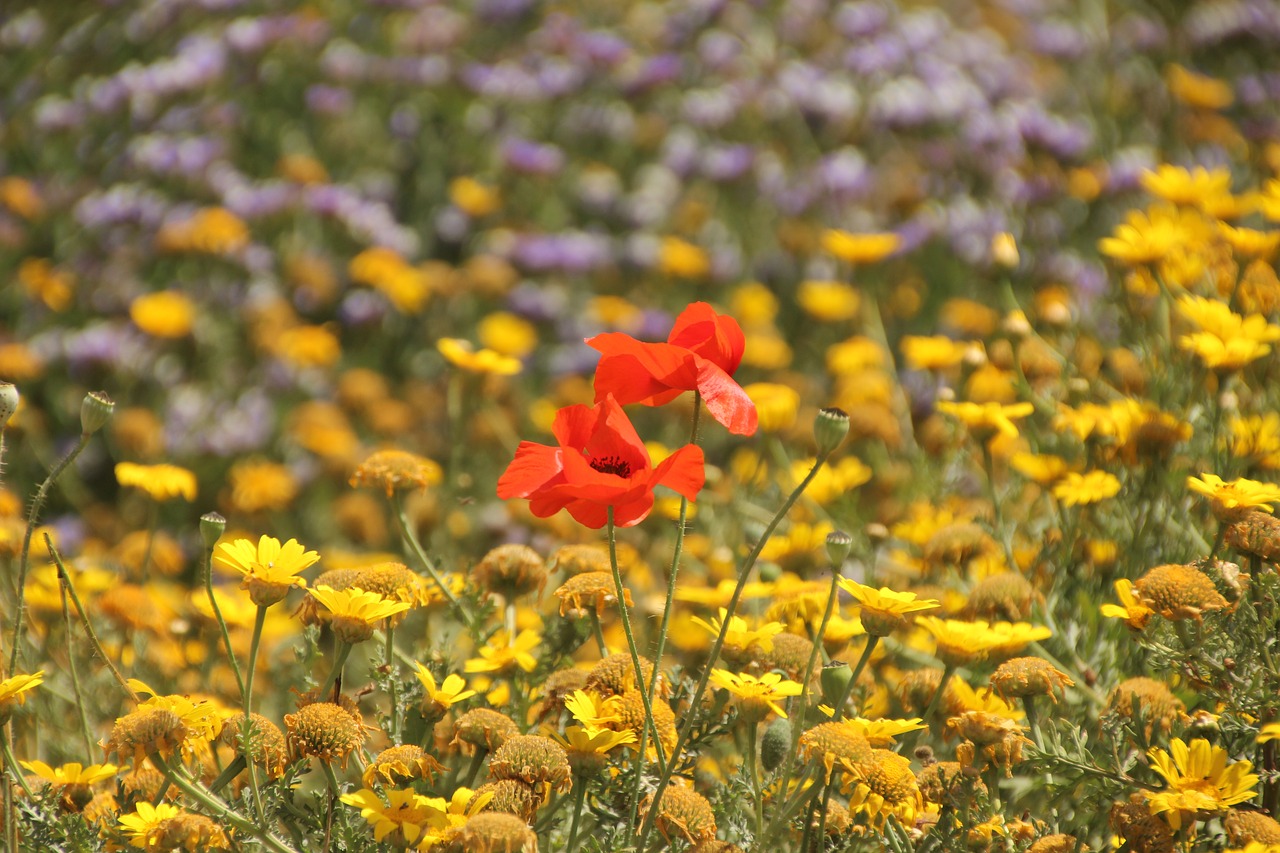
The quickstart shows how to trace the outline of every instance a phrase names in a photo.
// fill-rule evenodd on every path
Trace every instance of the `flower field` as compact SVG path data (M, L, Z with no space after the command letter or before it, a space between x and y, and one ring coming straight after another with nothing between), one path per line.
M0 13L0 843L2 851L436 851L440 853L782 853L999 851L1280 852L1280 276L1280 3L1275 0L787 0L552 2L533 0L70 0L10 3Z

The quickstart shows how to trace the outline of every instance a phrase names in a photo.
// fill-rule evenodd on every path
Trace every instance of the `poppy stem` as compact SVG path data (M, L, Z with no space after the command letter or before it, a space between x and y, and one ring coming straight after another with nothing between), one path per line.
M405 540L409 545L415 556L444 596L460 616L464 624L470 629L473 625L471 614L446 583L429 557L413 531L398 492L392 498L393 511Z
M614 508L611 504L607 509L608 545L611 569L622 623L632 661L636 683L642 699L645 715L636 760L636 776L628 822L628 836L634 833L639 807L639 792L642 786L647 747L647 735L652 730L660 771L666 774L667 766L663 753L662 744L657 732L649 693L644 689L644 679L637 646L633 633L626 602L625 591L617 559L616 530Z
M57 463L46 478L41 484L32 500L24 535L20 556L18 576L16 581L17 603L13 626L13 635L7 674L11 676L16 673L20 655L22 636L25 628L26 614L25 585L29 567L30 546L40 512L54 483L86 447L91 437L91 433L83 433L75 447Z
M80 599L68 572L49 534L45 533L45 543L52 559L57 567L60 585L66 591L75 607L88 637L95 651L104 662L121 688L132 701L138 701L138 696L105 652Z
M212 559L215 547L211 545L206 549L204 578L206 592L215 620L219 627L229 662L239 690L243 696L245 692L244 677L232 648L228 627L215 596L212 580Z
M690 739L715 662L719 656L747 582L761 553L775 530L830 457L830 452L819 455L808 473L792 492L777 511L739 569L738 579L722 620L722 625L710 652L707 665L701 674L688 704L688 710L679 731L676 744L651 798L651 806L641 829L638 847L642 850L654 828L656 818L660 810L658 806L662 796L670 782L679 756Z
M61 596L61 605L64 622L65 639L67 646L68 669L71 676L73 691L77 706L81 732L86 750L86 764L92 764L94 755L93 743L90 731L86 704L83 697L80 681L75 659L75 648L71 638L72 634L72 623L67 592L65 586L60 588Z

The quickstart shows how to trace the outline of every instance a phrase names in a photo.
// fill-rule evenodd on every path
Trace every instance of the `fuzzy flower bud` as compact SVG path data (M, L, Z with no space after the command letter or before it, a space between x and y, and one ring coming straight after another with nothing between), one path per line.
M225 530L227 524L225 517L216 512L209 512L200 517L199 525L202 541L206 549L212 549Z
M0 382L0 430L4 427L18 408L20 396L16 386L7 382Z
M836 530L826 536L826 548L833 567L838 570L848 558L852 544L852 537L844 531Z
M105 391L88 392L82 400L80 418L81 416L82 435L93 435L108 423L111 418L115 405Z
M850 419L847 413L840 408L821 408L814 422L814 432L819 456L825 456L835 451L848 435L850 428Z

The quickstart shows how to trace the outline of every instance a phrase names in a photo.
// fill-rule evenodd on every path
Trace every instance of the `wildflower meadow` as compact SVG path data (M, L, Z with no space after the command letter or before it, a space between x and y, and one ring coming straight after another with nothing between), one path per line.
M1280 852L1280 184L1280 3L1275 0L309 0L11 0L0 17L0 851L583 853Z

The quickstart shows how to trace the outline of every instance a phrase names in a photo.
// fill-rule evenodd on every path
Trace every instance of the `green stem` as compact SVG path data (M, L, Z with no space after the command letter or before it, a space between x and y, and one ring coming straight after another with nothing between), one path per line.
M1038 749L1043 752L1044 750L1043 741L1040 732L1038 722L1038 710L1034 696L1023 696L1023 702L1029 728L1033 739Z
M385 663L388 673L390 688L390 736L393 744L400 744L400 725L398 701L398 678L396 670L394 651L394 625L390 616L386 619L385 640Z
M780 778L785 779L789 778L795 755L799 736L803 733L809 702L808 697L810 684L817 661L822 640L838 599L838 582L842 576L841 567L833 565L828 599L804 673L802 683L802 692L798 699L797 717L792 726L792 747L787 756L786 765Z
M75 658L75 649L72 639L72 623L68 597L65 586L60 588L61 596L61 603L67 647L68 667L71 676L74 696L77 708L81 731L86 751L86 762L92 763L94 754L93 743L87 713L87 705L84 699L80 684Z
M484 761L487 752L484 748L477 747L475 752L467 768L466 775L461 787L465 787L470 788L474 782Z
M937 688L931 700L922 717L922 721L933 729L934 716L940 706L947 687L956 669L955 664L945 664L944 669ZM916 730L913 734L910 743L913 747L922 730Z
M339 640L336 652L333 666L326 680L321 687L319 694L322 697L330 691L336 684L344 666L348 656L353 648L351 644Z
M243 696L244 708L244 720L242 736L246 753L251 751L252 709L252 694L256 670L256 664L268 606L258 605L250 645L248 669ZM265 818L265 814L258 784L255 762L247 761L247 770L252 796L259 819Z
M413 530L406 513L400 496L397 492L392 499L393 513L396 518L402 534L420 563L468 628L473 627L471 614L445 582L438 570L425 551Z
M586 781L583 777L579 776L574 779L574 802L566 853L576 853L577 847L577 838L582 810L584 806L586 794Z
M863 651L857 663L852 671L850 679L843 692L841 700L834 710L833 721L838 721L842 718L848 698L857 683L860 676L871 658L880 638L875 635L869 635Z
M602 659L608 656L608 648L603 633L598 613L593 609L589 609L590 619L595 640L597 644L600 655Z
M212 558L215 550L211 547L205 550L205 586L208 599L223 640L229 662L235 677L238 689L243 697L246 693L245 680L233 651L228 627L216 598L212 581Z
M29 567L30 545L36 526L39 514L54 483L86 447L91 435L86 433L81 435L77 445L58 462L40 486L32 501L22 545L17 582L17 602L8 669L8 675L16 674L21 648L21 642L26 620L25 585Z
M94 649L104 662L120 687L131 700L137 702L138 696L105 652L79 597L63 562L49 535L45 533L46 546L57 568L59 580L62 589L70 598L80 616L81 622Z
M751 783L755 826L755 837L759 838L763 833L764 829L763 808L763 800L758 763L758 721L752 720L747 727L747 739L746 750L747 768Z
M726 610L720 630L713 644L706 666L700 676L688 705L688 710L680 729L672 756L661 776L651 798L651 806L642 827L638 846L643 849L654 827L656 817L659 812L657 805L670 782L679 756L689 741L713 667L721 652L732 620L750 575L760 554L776 528L815 477L830 455L821 454L805 477L790 494L771 520L739 570L738 579Z
M229 823L242 832L258 839L273 853L297 853L275 837L265 828L255 821L248 820L229 807L226 803L180 772L170 773L168 762L156 752L150 755L153 764L164 773L168 774L178 788L213 814Z
M689 499L682 496L677 525L676 536L668 578L666 596L658 633L654 659L654 667L647 690L648 698L651 705L656 692L656 687L659 680L671 616L674 609L674 597L688 519ZM702 398L700 391L694 391L694 408L689 444L697 445Z
M656 724L648 692L643 689L644 682L638 649L633 633L625 598L625 589L617 560L616 529L613 506L608 506L607 513L608 545L611 568L619 610L634 670L636 682L639 687L645 713L645 720L636 757L636 773L628 823L628 837L635 832L647 747L646 741L648 733L652 731L660 770L666 771L663 746L656 730Z
M2 748L5 765L28 799L34 799L34 794L11 751L9 725L4 726L0 728L0 748Z

